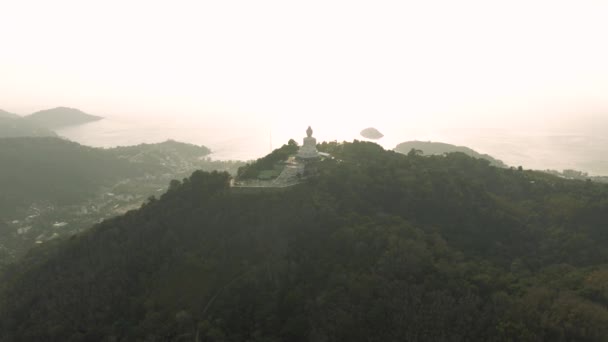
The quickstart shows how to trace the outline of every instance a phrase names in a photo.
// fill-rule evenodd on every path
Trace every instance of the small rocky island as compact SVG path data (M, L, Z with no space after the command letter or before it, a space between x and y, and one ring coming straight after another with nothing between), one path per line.
M360 135L363 137L367 139L376 140L383 138L384 136L378 129L371 127L361 130Z

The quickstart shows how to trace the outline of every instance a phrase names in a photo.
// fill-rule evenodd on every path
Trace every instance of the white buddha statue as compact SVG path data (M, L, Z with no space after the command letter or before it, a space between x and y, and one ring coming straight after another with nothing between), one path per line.
M310 125L307 130L307 136L303 140L303 145L301 146L297 155L297 158L308 160L309 159L319 158L319 154L317 150L316 145L317 144L316 139L312 137L313 131Z

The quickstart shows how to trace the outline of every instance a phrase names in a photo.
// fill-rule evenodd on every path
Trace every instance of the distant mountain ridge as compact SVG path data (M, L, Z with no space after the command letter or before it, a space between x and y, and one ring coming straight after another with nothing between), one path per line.
M482 154L472 149L465 146L458 146L441 142L407 141L397 145L394 150L397 152L405 154L409 153L412 149L419 150L425 155L438 155L446 153L460 152L475 158L488 160L491 165L499 167L506 168L507 166L505 163L487 154Z
M55 137L58 135L49 129L37 125L26 120L15 114L14 114L0 110L0 138L22 137L26 136L31 137Z
M9 118L14 119L19 118L21 117L16 114L0 109L0 118Z
M88 114L78 109L65 107L57 107L55 108L39 111L25 117L23 118L30 122L49 129L55 129L64 127L77 125L102 120L103 117Z
M91 115L83 112L77 109L65 107L58 107L56 108L39 111L25 117L0 109L0 138L29 137L58 137L54 130L63 127L78 125L103 119L102 117Z

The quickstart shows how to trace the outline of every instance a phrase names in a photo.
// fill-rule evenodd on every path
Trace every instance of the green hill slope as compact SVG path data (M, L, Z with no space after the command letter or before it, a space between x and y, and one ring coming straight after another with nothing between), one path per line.
M4 110L0 109L0 118L6 118L15 119L20 117L16 114L8 112Z
M19 117L14 118L7 116L0 116L0 138L21 137L57 137L56 133L48 129L39 126Z
M319 149L336 157L319 163L317 177L282 192L241 193L230 191L228 174L196 172L188 179L172 182L168 192L139 209L100 224L88 232L59 243L41 247L20 264L8 270L0 283L0 341L430 341L602 341L608 334L607 250L608 187L597 184L564 180L549 175L490 167L488 162L458 153L426 157L388 152L373 143L320 144Z
M150 196L165 191L170 179L188 177L195 169L222 170L234 173L242 163L209 160L206 156L211 152L205 147L171 141L155 144L146 144L108 149L91 148L57 138L15 138L11 139L0 139L0 224L0 269L20 257L33 246L56 239L68 237L80 231L87 229L104 218L112 217L138 207Z
M224 169L230 165L200 159L210 153L209 149L203 146L198 146L170 141L157 144L147 144L109 149L92 148L58 138L0 138L0 189L0 216L21 212L34 203L42 203L47 202L51 205L64 205L77 203L98 193L101 187L113 185L120 181L139 177L148 178L147 182L152 182L153 177L167 174L176 178L199 168L210 169Z
M66 140L55 138L8 138L0 140L0 186L3 190L0 194L0 215L18 211L19 206L28 206L34 202L43 202L47 201L58 205L73 204L86 198L96 192L100 186L110 184L121 179L145 173L145 169L134 167L125 160L121 160L109 154L102 150L84 146Z
M396 146L395 151L400 153L407 154L413 149L422 151L423 155L439 155L447 153L460 152L475 158L488 160L493 166L502 167L507 167L502 161L498 160L487 154L481 154L465 146L458 146L439 142L407 141Z

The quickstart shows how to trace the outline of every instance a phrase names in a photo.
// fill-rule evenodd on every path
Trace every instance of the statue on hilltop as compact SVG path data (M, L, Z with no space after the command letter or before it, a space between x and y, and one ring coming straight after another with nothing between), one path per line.
M310 125L306 131L307 135L303 140L303 144L300 148L296 157L301 160L309 160L318 159L320 156L316 148L317 141L313 136L312 138L313 131Z

